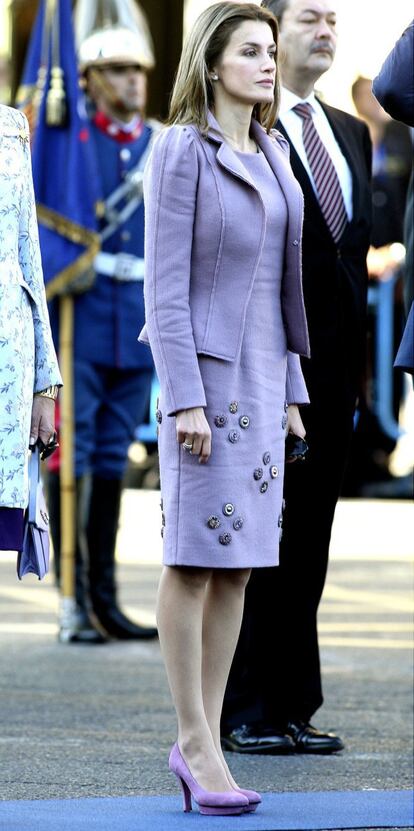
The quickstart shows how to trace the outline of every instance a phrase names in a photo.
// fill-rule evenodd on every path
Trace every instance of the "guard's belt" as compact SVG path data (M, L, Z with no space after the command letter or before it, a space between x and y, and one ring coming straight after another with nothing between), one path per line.
M144 278L144 259L125 253L112 254L105 252L99 252L94 260L94 268L97 273L105 275L122 282L131 282L142 281Z

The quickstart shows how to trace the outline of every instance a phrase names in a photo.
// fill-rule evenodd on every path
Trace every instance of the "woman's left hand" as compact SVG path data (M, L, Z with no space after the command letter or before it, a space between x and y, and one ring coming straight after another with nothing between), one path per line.
M53 439L55 430L55 400L38 395L34 395L32 408L30 434L30 445L34 445L39 437L45 446Z
M291 433L304 439L306 435L306 431L301 418L298 406L294 404L288 405L287 418L287 432Z

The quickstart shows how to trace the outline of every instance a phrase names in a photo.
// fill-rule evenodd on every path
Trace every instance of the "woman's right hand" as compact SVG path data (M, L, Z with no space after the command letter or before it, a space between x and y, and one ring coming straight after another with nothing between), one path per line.
M211 452L211 431L204 412L204 408L199 407L178 411L176 415L176 426L177 440L180 444L191 445L191 455L199 455L199 462L205 464L209 459Z
M39 438L45 447L53 440L55 428L55 401L49 398L34 394L32 406L29 446L34 446Z

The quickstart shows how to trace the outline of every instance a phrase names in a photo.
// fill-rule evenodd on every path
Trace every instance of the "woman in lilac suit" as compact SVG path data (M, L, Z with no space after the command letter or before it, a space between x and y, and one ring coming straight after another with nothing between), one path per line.
M165 567L160 582L157 614L160 639L178 720L178 741L171 752L170 766L182 783L185 811L190 808L192 792L202 813L238 813L255 810L261 798L253 791L240 790L230 773L220 747L220 715L227 678L239 634L245 587L252 567L276 565L282 521L282 489L286 430L304 436L298 405L308 401L298 355L310 355L300 275L300 247L303 202L301 191L291 172L286 139L270 128L275 123L279 96L276 65L277 25L273 15L256 5L225 2L212 5L198 19L184 47L171 102L169 125L156 141L145 177L146 243L145 303L147 324L140 337L151 345L161 389L158 413Z

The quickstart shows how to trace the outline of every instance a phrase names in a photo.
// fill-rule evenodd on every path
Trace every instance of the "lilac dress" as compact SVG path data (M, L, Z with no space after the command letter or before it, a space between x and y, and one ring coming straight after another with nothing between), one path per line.
M279 540L282 533L284 452L287 411L285 396L287 356L286 338L282 319L280 292L287 223L287 207L282 190L263 153L252 154L239 153L239 157L261 194L267 214L266 238L248 309L240 361L229 362L201 355L199 361L207 402L205 413L212 431L212 454L205 466L176 443L175 418L165 418L160 425L159 435L164 553L164 564L227 568L264 567L277 565Z

